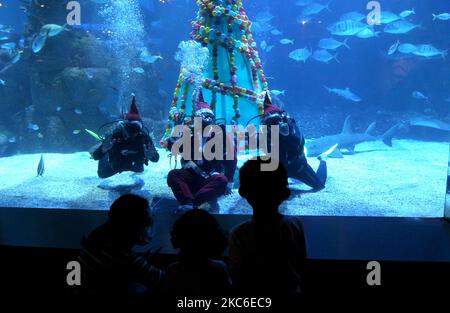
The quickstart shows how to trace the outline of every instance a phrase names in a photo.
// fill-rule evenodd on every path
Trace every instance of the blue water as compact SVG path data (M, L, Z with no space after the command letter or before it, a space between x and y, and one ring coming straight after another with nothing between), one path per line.
M91 0L80 0L82 25L48 39L41 52L36 53L31 50L31 45L43 24L50 23L63 26L65 22L65 1L49 0L31 1L43 5L39 13L27 14L20 7L28 1L0 0L0 24L13 28L11 32L0 32L0 37L5 37L18 44L21 37L26 45L12 50L0 47L0 158L13 155L86 151L96 142L82 131L87 128L95 131L104 124L121 117L121 113L128 108L131 92L136 94L142 115L158 125L151 129L156 143L161 139L181 64L174 58L180 42L188 40L198 9L195 0L112 0L120 10L104 13L104 6ZM442 123L420 128L412 128L397 136L418 141L439 141L437 148L450 141L450 56L426 58L398 53L388 55L389 48L398 41L404 43L432 45L443 52L450 49L450 20L433 20L432 14L450 13L450 2L443 0L380 0L381 10L397 13L414 8L416 13L406 18L409 22L422 26L405 34L394 35L383 32L385 25L375 26L374 30L380 32L378 37L363 39L352 36L334 36L326 29L345 13L353 11L368 15L367 0L334 0L329 3L329 10L324 10L305 23L298 23L303 7L296 5L297 0L243 0L244 7L250 20L261 24L261 13L272 16L266 23L283 34L253 31L270 89L284 91L284 95L274 97L274 102L283 107L299 121L299 127L308 139L340 133L345 117L352 114L354 131L364 131L372 121L377 121L376 133L380 134L397 123L414 118L433 120ZM318 62L311 57L305 62L298 62L288 56L292 51L303 48L316 52L319 40L330 37L347 42L350 48L342 47L329 52L337 57L327 63ZM348 88L361 99L358 103L328 92L324 86L342 89ZM162 57L153 64L142 63L139 58L143 50ZM269 52L262 49L262 42L274 48ZM293 40L294 44L281 44L280 39ZM423 160L435 160L424 152ZM19 54L22 58L13 64L12 59ZM88 39L77 46L73 42ZM402 211L401 216L414 215ZM332 177L337 186L338 177ZM428 99L417 97L419 93ZM315 1L326 5L324 0Z
M406 34L395 35L382 32L385 25L376 26L375 30L381 32L378 38L361 39L354 36L343 37L330 35L327 26L337 21L342 14L353 11L368 14L366 9L367 1L355 0L335 0L330 3L331 12L324 10L309 23L302 25L297 22L297 18L301 13L303 8L295 5L295 1L243 1L250 20L254 20L258 13L268 11L274 16L269 23L284 34L276 37L270 33L253 33L258 45L263 41L275 47L268 53L259 48L259 53L264 65L265 75L269 77L269 89L286 90L286 96L280 98L287 109L301 120L303 116L310 116L318 122L308 121L312 135L318 136L325 132L332 133L336 132L347 115L352 114L364 125L373 120L378 120L381 127L387 127L396 120L416 114L444 118L449 114L450 103L445 101L450 97L450 64L448 59L434 58L430 60L418 57L400 56L388 56L389 47L398 40L402 43L431 44L441 50L450 49L450 21L432 21L432 14L450 12L450 3L439 0L426 1L404 0L380 1L382 11L390 11L398 14L404 10L415 9L416 14L406 18L414 24L420 24L423 28L413 30ZM176 22L167 24L163 52L170 55L176 48L178 41L188 39L186 34L191 30L188 22L194 15L196 9L192 2L175 1L161 7L160 15L163 21L175 16L179 17ZM326 64L310 59L305 63L292 60L288 56L291 51L301 48L316 50L320 39L331 37L341 41L348 37L349 50L344 47L337 49L339 63L333 60ZM324 85L340 88L348 87L364 100L356 104L326 92ZM177 65L173 63L163 87L171 89L178 74ZM413 91L419 91L431 99L428 103L411 97ZM294 39L294 45L283 45L278 42L283 38ZM333 116L328 120L319 122L319 116Z

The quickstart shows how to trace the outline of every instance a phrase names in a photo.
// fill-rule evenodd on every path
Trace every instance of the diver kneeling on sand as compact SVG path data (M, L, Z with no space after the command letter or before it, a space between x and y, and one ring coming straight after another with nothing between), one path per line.
M289 177L299 180L309 186L315 191L319 191L325 188L325 184L327 179L327 170L326 155L320 155L318 158L320 162L317 172L312 169L308 162L304 152L305 140L298 127L294 119L289 116L284 110L272 104L268 94L266 93L264 105L264 114L262 124L267 126L268 135L267 149L271 147L270 137L271 126L279 126L279 160L284 165L287 170Z
M144 171L144 164L147 165L149 161L158 163L159 155L148 132L143 125L142 119L137 108L135 96L133 95L130 111L125 115L124 120L119 121L111 133L110 133L98 144L91 149L91 154L94 159L99 161L98 166L98 176L101 178L107 178L119 173L126 171L130 171L140 173Z

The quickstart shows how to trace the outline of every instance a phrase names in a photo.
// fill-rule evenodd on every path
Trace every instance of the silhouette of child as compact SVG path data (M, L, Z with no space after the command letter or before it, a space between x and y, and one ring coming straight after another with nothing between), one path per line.
M123 295L133 293L132 286L139 284L146 288L145 293L150 295L163 289L165 284L166 276L164 272L151 265L147 259L131 251L135 245L146 242L148 231L153 222L149 209L149 204L146 199L136 195L127 194L120 197L111 205L108 220L91 233L88 238L83 238L82 243L83 248L78 259L81 266L81 292L86 294Z
M240 187L239 192L242 197L246 199L253 209L253 218L234 228L231 233L229 243L229 265L234 285L238 291L257 294L280 295L299 295L302 291L302 274L306 252L306 245L301 221L297 218L284 216L278 212L279 205L290 196L287 173L281 162L275 171L261 171L262 164L270 162L258 158L246 162L240 170Z
M173 295L206 296L222 296L227 293L231 283L227 268L224 262L215 260L213 258L219 257L225 248L226 244L226 236L218 223L214 217L206 211L198 209L193 209L183 214L174 224L171 234L171 240L174 247L179 249L180 253L180 261L170 265L168 269L169 292Z

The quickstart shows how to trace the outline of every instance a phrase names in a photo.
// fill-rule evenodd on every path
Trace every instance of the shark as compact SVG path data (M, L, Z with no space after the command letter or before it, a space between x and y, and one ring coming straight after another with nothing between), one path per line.
M447 123L437 119L426 117L419 117L421 116L412 118L408 121L410 126L417 126L431 128L440 130L450 132L450 124Z
M347 116L345 120L342 132L339 134L321 137L316 139L306 140L305 144L306 148L307 156L310 157L320 156L328 152L333 146L337 145L336 149L332 149L329 157L339 158L343 157L341 149L345 149L352 153L354 153L355 146L360 143L374 141L382 140L387 146L392 147L392 139L399 129L404 126L400 123L395 125L382 135L378 136L374 134L376 126L375 122L371 123L364 133L357 133L353 132L351 121L351 116Z

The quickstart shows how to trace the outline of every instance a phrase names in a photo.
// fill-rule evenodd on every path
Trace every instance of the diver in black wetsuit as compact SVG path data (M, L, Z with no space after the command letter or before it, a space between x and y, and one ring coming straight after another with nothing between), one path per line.
M94 160L99 160L98 169L98 176L101 178L107 178L119 173L126 171L131 171L139 173L144 172L144 164L147 165L149 161L158 163L159 155L148 133L144 129L141 117L137 109L134 96L130 111L125 116L125 120L119 122L111 134L107 135L105 139L97 145L93 147L91 154Z
M305 140L298 127L294 119L289 116L284 110L272 104L267 94L266 94L264 115L262 124L267 126L269 132L268 137L268 147L270 147L270 126L278 125L280 130L279 143L279 161L286 167L289 177L299 180L309 186L315 191L319 191L325 188L325 184L327 179L327 164L323 157L319 155L320 164L316 173L308 163L304 150Z

